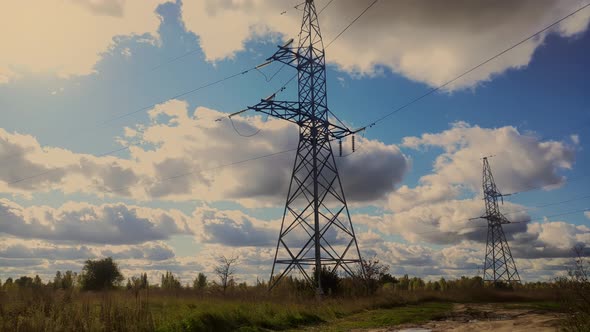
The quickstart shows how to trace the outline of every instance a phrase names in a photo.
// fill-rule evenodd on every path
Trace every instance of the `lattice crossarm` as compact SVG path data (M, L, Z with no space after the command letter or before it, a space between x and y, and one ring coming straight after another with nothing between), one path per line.
M271 116L298 124L301 116L302 115L299 106L299 102L283 101L274 101L274 95L273 95L265 99L262 99L259 103L253 106L249 106L243 110L234 113L229 115L230 119L232 117L248 111L253 111Z
M296 48L292 47L294 39L290 39L287 43L282 46L278 46L277 52L267 59L268 63L275 61L277 61L296 69L298 68L297 59L298 61L299 55Z
M502 224L508 224L513 223L507 219L504 215L500 213L500 217L499 217L501 225Z
M332 138L337 140L345 138L345 137L353 135L360 132L364 131L366 128L362 128L354 130L346 127L334 124L328 121L327 123L330 135Z

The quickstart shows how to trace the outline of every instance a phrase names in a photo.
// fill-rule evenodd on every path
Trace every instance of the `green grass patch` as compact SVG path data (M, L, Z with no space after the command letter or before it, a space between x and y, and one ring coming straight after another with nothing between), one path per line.
M452 311L452 303L425 303L418 305L411 305L382 309L370 310L351 315L344 318L329 322L311 330L336 332L339 331L348 331L356 329L364 329L388 327L409 323L422 323L445 316Z
M289 306L276 306L265 304L238 304L226 303L224 304L214 304L205 306L195 307L188 310L184 310L180 316L177 314L178 319L174 320L166 319L162 321L156 331L178 331L195 332L218 331L255 331L284 330L301 326L321 323L326 321L318 315L309 311Z

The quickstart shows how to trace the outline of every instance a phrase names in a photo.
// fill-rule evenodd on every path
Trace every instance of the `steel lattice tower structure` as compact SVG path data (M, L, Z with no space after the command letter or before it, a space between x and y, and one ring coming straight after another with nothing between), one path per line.
M353 131L345 127L330 122L328 116L329 110L327 104L325 54L316 8L313 0L306 0L298 46L294 48L292 39L278 50L264 65L277 61L296 69L298 77L298 101L277 101L273 95L230 116L251 110L289 121L299 126L299 141L275 254L269 285L269 289L274 288L283 277L293 271L297 271L314 286L318 295L322 294L320 277L313 275L328 267L332 273L339 269L353 277L358 270L364 272L360 253L331 144L331 141L340 140L363 129Z
M497 189L487 157L483 159L483 188L486 213L481 218L488 220L488 227L486 249L483 276L483 281L495 283L504 282L512 283L521 281L512 255L502 227L503 224L509 224L510 222L500 211L498 202L498 198L504 197Z

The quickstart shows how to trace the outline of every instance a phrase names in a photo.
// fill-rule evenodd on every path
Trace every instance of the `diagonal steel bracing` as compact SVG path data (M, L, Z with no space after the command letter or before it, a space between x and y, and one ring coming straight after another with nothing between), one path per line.
M298 46L292 46L293 40L281 47L267 62L278 61L296 69L298 77L298 101L276 101L274 95L261 101L257 104L235 114L250 110L266 114L295 123L299 126L299 144L295 159L272 269L269 287L274 288L286 274L297 271L314 286L318 294L322 294L321 279L314 276L314 271L321 271L323 267L330 266L331 271L341 270L352 277L358 270L364 275L361 257L346 201L332 148L331 142L359 132L331 123L328 118L329 109L327 105L325 55L316 9L313 0L306 0Z
M497 189L487 157L483 159L483 188L486 214L480 218L488 220L488 226L486 250L483 277L484 281L494 283L503 282L512 283L521 281L512 255L502 227L503 224L508 224L511 222L500 212L498 200L502 195Z

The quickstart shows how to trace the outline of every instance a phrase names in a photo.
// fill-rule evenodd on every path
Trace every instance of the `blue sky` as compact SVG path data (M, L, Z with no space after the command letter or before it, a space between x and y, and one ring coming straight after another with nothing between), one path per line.
M242 258L241 279L266 278L286 192L284 188L292 161L289 154L207 173L200 171L183 179L162 182L164 192L139 192L153 180L267 154L297 145L296 129L281 122L246 116L236 119L239 130L249 134L261 127L260 135L245 139L214 119L253 104L280 88L294 73L286 67L269 82L256 70L174 100L168 98L260 64L297 26L300 14L289 2L266 4L261 0L249 7L231 2L225 6L197 0L164 3L105 0L93 8L75 4L59 13L67 23L71 15L88 15L100 25L122 26L105 36L79 36L68 30L54 47L64 51L42 60L43 48L27 63L0 57L1 163L1 212L0 279L21 274L52 275L56 269L79 269L84 258L114 254L128 275L147 269L154 278L168 268L187 281L200 271L211 272L217 254L231 251ZM585 9L560 26L483 67L441 92L435 93L367 130L359 142L359 152L339 161L363 252L380 256L396 274L409 273L431 278L475 274L483 256L484 237L461 219L480 215L481 156L495 154L491 161L501 191L526 191L508 198L504 208L519 211L513 217L523 222L508 237L525 280L547 279L566 270L569 246L590 242L589 218L583 212L588 206L590 158L586 152L590 119L586 72L590 72L588 20L590 9ZM499 3L491 12L504 18L488 21L484 15L465 16L474 8L458 9L450 5L440 20L426 21L433 9L420 2L413 8L399 8L387 3L378 4L327 50L329 108L354 129L369 123L580 7L547 0L539 11L520 19L507 13L526 9L530 2L524 0L518 10ZM325 40L330 40L367 5L362 1L336 0L320 15ZM366 188L346 187L347 183L370 183L377 178L376 197L362 196ZM98 52L75 47L76 38L94 39ZM393 13L404 9L416 14L396 26ZM139 138L138 148L101 156ZM280 99L296 99L295 84L290 84ZM125 136L125 128L146 130L146 135ZM44 46L44 28L39 27L33 40ZM116 195L108 192L121 186L138 191ZM281 67L274 63L262 69L268 77ZM435 268L422 262L438 250ZM522 248L532 245L540 250L534 256ZM23 18L39 14L15 8ZM573 211L579 212L549 219L544 217ZM416 36L402 34L409 26ZM34 224L49 231L35 232Z

